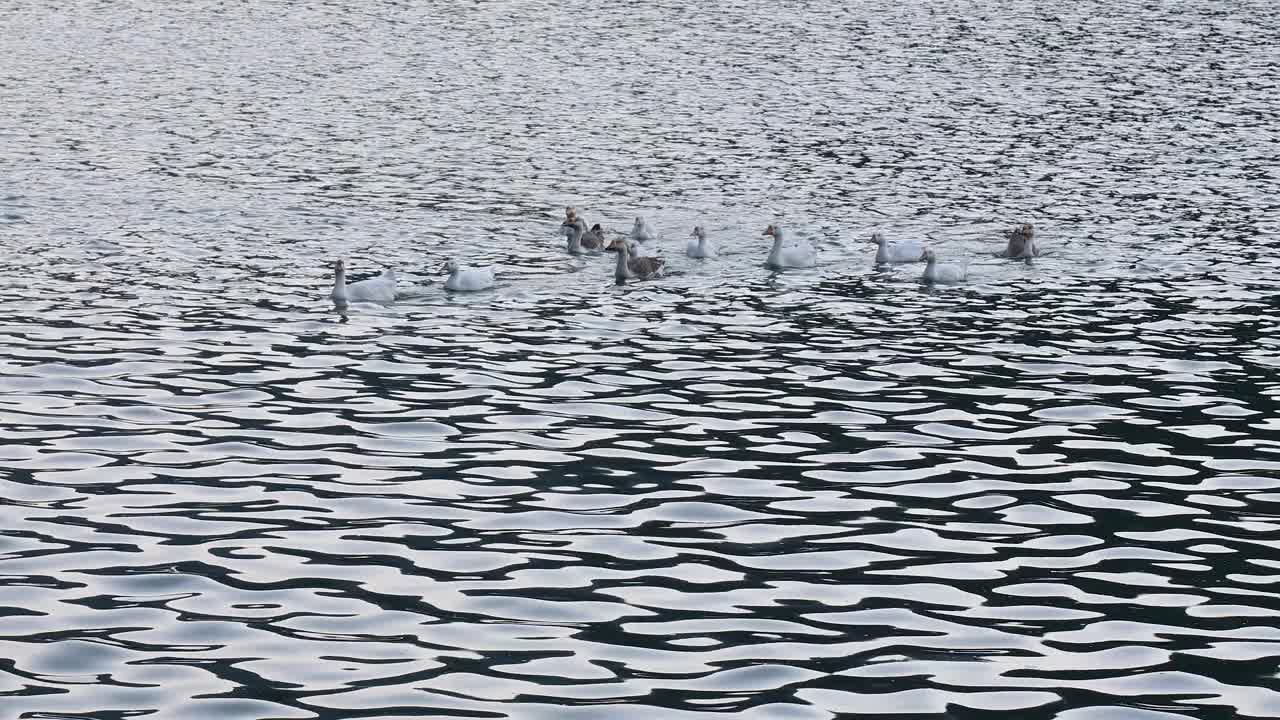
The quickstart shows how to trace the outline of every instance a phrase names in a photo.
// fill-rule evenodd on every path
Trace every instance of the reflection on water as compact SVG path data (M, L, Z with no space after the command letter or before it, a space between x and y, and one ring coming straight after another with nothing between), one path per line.
M1276 537L1280 492L1276 407L1276 66L1270 53L1280 14L1265 2L1082 5L836 3L785 7L750 0L722 6L484 4L469 8L380 4L7 6L10 51L0 61L0 100L9 111L0 227L10 255L0 271L0 559L0 706L13 718L691 717L812 718L875 714L1141 720L1280 716ZM558 223L567 203L620 232L641 212L655 225L670 277L615 286L610 257L567 257ZM917 265L872 269L875 229L894 239L924 239L974 275L962 288L926 288ZM390 308L356 304L343 324L329 305L330 261L343 255L356 279L395 266L405 296ZM818 268L774 273L762 267L772 221L820 244ZM438 269L445 257L502 270L494 292L448 296ZM1032 263L997 260L1002 229L1034 221L1047 254ZM698 222L723 252L718 260L684 258L684 241Z

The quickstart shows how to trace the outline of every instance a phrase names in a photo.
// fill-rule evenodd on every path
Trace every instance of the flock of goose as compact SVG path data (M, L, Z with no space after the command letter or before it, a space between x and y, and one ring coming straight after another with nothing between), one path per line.
M561 229L567 239L567 252L573 255L597 255L605 251L616 252L615 278L619 282L635 279L648 279L662 275L666 267L663 259L642 253L655 242L656 235L643 219L637 216L630 234L607 241L605 231L598 222L589 228L586 221L574 207L567 207ZM936 253L923 243L912 241L890 243L877 231L870 239L877 247L874 263L881 265L925 262L921 278L926 283L949 284L963 283L967 277L967 263L961 266L938 263ZM389 268L376 277L347 284L345 262L340 259L334 262L334 286L330 298L342 313L353 302L390 303L396 299L396 274ZM817 249L807 241L786 243L784 229L771 223L762 234L774 239L765 265L775 269L814 267L817 263ZM496 278L493 269L466 267L450 259L441 270L449 274L444 284L446 290L458 292L480 291L493 287ZM1005 232L1007 246L998 256L1013 259L1028 259L1040 255L1032 224L1023 224ZM719 254L701 226L695 226L686 245L686 254L692 258L714 258Z

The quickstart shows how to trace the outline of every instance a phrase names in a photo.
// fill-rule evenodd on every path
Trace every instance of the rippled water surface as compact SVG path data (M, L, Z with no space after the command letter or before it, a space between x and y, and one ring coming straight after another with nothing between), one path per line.
M746 718L799 720L867 715L1085 720L1280 717L1280 421L1277 417L1280 9L1264 0L615 3L475 2L8 2L0 8L0 242L0 706L1 718ZM668 277L616 286L609 257L568 257L558 227L566 204L619 231L640 213L657 229ZM947 261L971 263L967 285L935 289L918 283L920 265L874 270L868 236L928 240ZM363 278L385 265L399 269L402 297L390 307L356 305L342 323L329 303L330 261L340 256ZM771 221L820 244L818 268L774 273L762 267ZM443 293L440 266L449 257L500 269L497 289L462 297ZM1034 222L1046 254L1030 264L997 259L1001 229ZM686 259L683 244L697 222L724 251L715 261Z

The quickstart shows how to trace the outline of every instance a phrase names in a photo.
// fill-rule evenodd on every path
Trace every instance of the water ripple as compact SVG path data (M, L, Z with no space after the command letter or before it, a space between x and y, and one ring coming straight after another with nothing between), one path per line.
M1268 3L894 4L492 4L458 8L427 4L158 5L48 7L21 0L0 11L13 33L0 65L0 99L10 113L0 220L10 251L0 282L0 460L0 706L13 718L711 717L815 719L875 715L1135 720L1280 716L1279 562L1280 446L1276 442L1277 155L1274 45L1280 14ZM653 221L672 272L660 280L616 286L605 259L566 257L557 214L567 204L620 231L639 213ZM918 266L874 270L866 240L875 229L972 259L970 284L934 290L917 283ZM396 266L405 292L391 307L359 306L341 323L327 303L330 258L344 256L358 277ZM817 269L768 273L760 230L779 219L821 248ZM497 289L462 298L442 292L441 261L454 256L500 267ZM996 259L1001 229L1034 221L1047 252L1031 264ZM699 222L723 250L713 261L683 258L684 236Z

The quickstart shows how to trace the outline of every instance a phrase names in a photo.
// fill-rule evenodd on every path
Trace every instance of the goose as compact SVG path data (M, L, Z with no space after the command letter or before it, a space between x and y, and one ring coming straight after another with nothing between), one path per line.
M587 231L585 220L576 214L574 220L563 223L562 228L568 239L567 251L571 254L577 255L586 252L598 253L604 246L603 230L597 230L601 227L597 223L591 231Z
M717 251L714 245L707 241L705 231L702 226L695 226L691 235L692 239L687 242L686 250L688 257L699 258L709 258L716 257Z
M1033 226L1029 223L1025 223L1011 230L1004 232L1008 240L1006 249L1000 255L1005 258L1018 259L1035 257L1039 255L1039 249L1035 241Z
M784 233L781 227L771 223L761 235L774 237L773 245L767 260L767 265L774 268L783 268L792 267L796 268L811 267L816 266L817 256L816 249L807 242L790 246L784 247Z
M605 230L599 223L595 223L585 235L583 243L585 247L587 243L586 239L588 236L592 236L600 249L604 249L605 245Z
M639 243L647 242L654 239L654 234L649 226L642 217L636 217L633 226L630 237L632 241Z
M611 242L608 249L616 251L618 258L614 277L620 282L629 279L646 279L654 277L660 274L665 262L659 258L636 256L632 254L638 251L630 242L624 239L618 239Z
M919 262L923 260L924 247L922 243L914 241L905 241L888 244L881 233L877 232L871 236L871 241L877 245L875 260L876 265Z
M927 283L948 284L956 284L964 282L967 277L967 262L964 266L946 265L937 264L936 256L932 248L926 248L922 253L920 259L926 261L926 266L922 276L923 281Z
M444 265L441 270L450 274L444 284L445 290L462 292L477 291L491 288L494 284L494 272L492 268L477 268L463 267L455 260L450 259Z
M351 302L361 302L390 303L396 299L396 277L393 269L384 269L380 276L348 284L346 280L345 262L341 258L334 262L334 284L331 294L331 299L338 308L344 311Z

